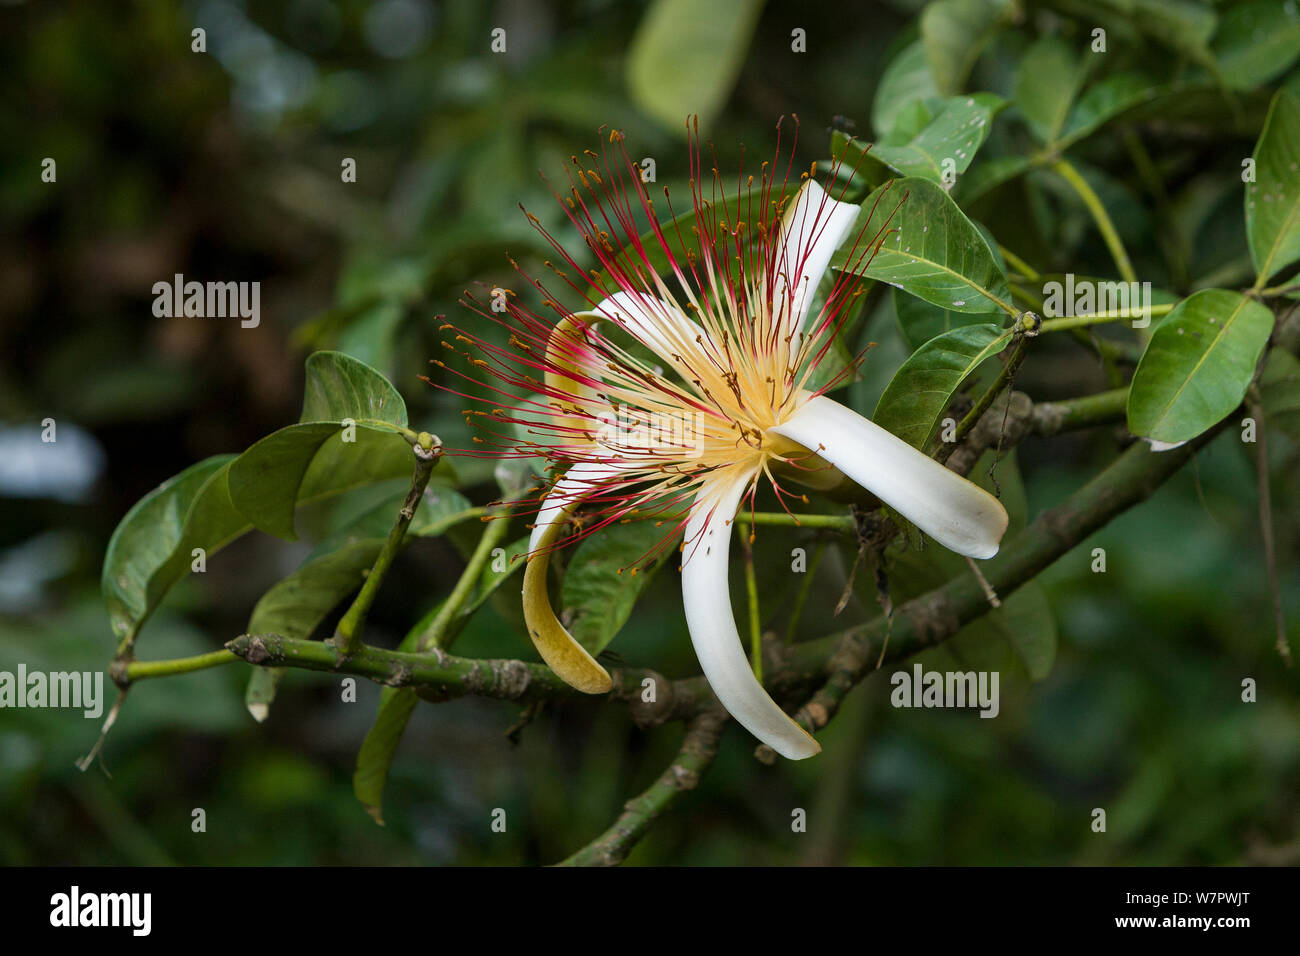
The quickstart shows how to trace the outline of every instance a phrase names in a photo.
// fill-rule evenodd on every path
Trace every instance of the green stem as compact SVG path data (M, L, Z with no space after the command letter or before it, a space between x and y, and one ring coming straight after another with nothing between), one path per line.
M425 700L442 701L469 695L527 703L584 696L542 664L518 660L458 657L437 648L425 653L394 651L363 644L354 655L341 661L333 649L321 642L272 634L244 634L225 645L236 657L260 667L288 667L365 677L389 687L415 687ZM610 669L614 698L628 701L652 725L697 714L717 703L703 678L669 681L650 670L626 667ZM653 709L640 706L645 678L654 678L661 688L670 687Z
M1097 338L1081 328L1068 329L1079 343L1100 356L1112 383L1118 385L1120 378L1116 363L1122 361L1135 365L1140 358L1140 351L1119 342ZM1044 310L1044 298L1018 285L1014 278L1010 281L1013 297L1025 303L1035 312L1041 314Z
M771 513L763 512L751 513L742 511L736 515L736 523L758 526L772 526L835 530L852 532L856 531L856 525L851 515L799 515L783 513Z
M420 638L417 647L422 651L449 646L463 622L462 613L479 582L493 552L505 538L509 529L509 518L505 515L484 517L487 526L480 538L465 568L452 591Z
M1062 432L1122 421L1125 420L1129 388L1123 387L1079 398L1058 402L1043 402L1035 404L1032 414L1035 433L1046 437L1058 434Z
M1277 297L1292 294L1300 291L1300 283L1292 283L1290 284L1270 287L1258 290L1255 294L1261 297Z
M754 565L751 531L742 541L745 571L751 650L751 665L757 680L761 684L763 675L761 621L757 583Z
M806 571L792 609L785 639L787 645L793 643L794 636L805 604L821 560L829 544L828 539L823 539L819 544Z
M1175 304L1168 303L1152 305L1146 310L1136 313L1131 310L1112 310L1084 315L1063 317L1043 320L1039 332L1044 333L1063 331L1120 320L1127 320L1165 315L1173 311Z
M420 433L412 445L415 463L411 485L398 517L360 591L338 624L334 635L329 642L344 657L356 652L361 643L361 638L368 612L389 569L399 551L407 529L413 518L435 465L441 456L441 443L428 433Z
M1158 240L1163 248L1170 271L1172 287L1180 289L1186 287L1188 276L1188 251L1184 243L1178 238L1179 230L1170 227L1175 219L1162 178L1152 158L1135 129L1129 125L1121 128L1120 134L1141 180L1154 201L1160 227L1157 231Z
M836 635L797 644L783 671L769 682L775 696L799 690L810 675L820 675L821 688L794 717L810 732L820 729L834 716L848 691L882 662L880 648L888 635L888 644L883 663L898 661L947 640L968 623L986 614L991 608L981 583L972 574L960 574L941 586L896 608L891 620L879 618ZM1223 429L1234 416L1229 416L1186 444L1166 452L1153 453L1144 442L1134 443L1108 467L1062 503L1046 511L1004 545L997 556L983 565L987 581L1004 600L1113 518L1148 497Z
M623 862L633 848L666 810L688 792L695 788L716 757L720 737L726 721L726 714L711 709L694 718L688 725L679 753L670 765L649 788L626 804L621 815L605 833L563 861L560 866L614 866Z
M173 676L197 671L235 662L240 659L228 650L224 649L189 657L152 661L128 661L114 676L115 681L121 685L124 681L129 684L142 679Z
M1026 262L1003 245L999 244L998 249L1005 261L1030 281L1036 282L1041 279L1041 274Z
M1090 212L1115 262L1117 269L1124 280L1131 283L1137 282L1137 277L1121 240L1101 200L1075 167L1063 157L1053 162L1050 168L1063 178L1074 189Z
M988 387L958 425L952 441L943 443L933 457L941 463L946 462L954 450L959 447L971 430L1010 382L1024 359L1028 346L1028 336L1020 335L1011 355L992 384Z

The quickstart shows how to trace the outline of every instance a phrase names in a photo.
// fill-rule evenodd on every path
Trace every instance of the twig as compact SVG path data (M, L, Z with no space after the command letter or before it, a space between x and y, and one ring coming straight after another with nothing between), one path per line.
M942 463L946 461L961 443L1003 390L1008 386L1025 357L1028 346L1028 336L1018 333L1011 355L999 372L993 383L988 387L958 425L952 441L943 444L936 452L934 456L936 460Z
M1155 453L1144 443L1135 443L1100 474L1058 506L1044 512L985 565L988 583L1005 598L1076 546L1090 534L1148 496L1225 427L1231 416L1201 435L1171 451ZM847 692L873 668L872 646L883 639L888 623L878 619L841 634L797 645L785 669L791 675L825 674L823 684L794 717L810 732L821 728L833 717ZM940 587L897 608L893 617L890 649L884 660L897 661L946 640L991 608L983 589L973 576L961 575ZM773 674L768 685L780 693L781 681Z
M441 442L434 436L421 432L411 446L415 461L411 486L396 521L358 594L340 620L333 636L326 643L335 648L339 655L345 657L355 652L359 645L369 610L390 567L399 552L407 529L413 518L435 465L442 455Z
M1061 176L1072 187L1082 200L1092 216L1113 258L1121 277L1127 282L1133 283L1138 280L1121 239L1099 197L1074 166L1063 157L1050 164L1050 168Z
M487 525L453 590L418 641L417 648L422 651L449 647L466 620L463 612L482 576L483 571L495 550L505 538L509 529L509 520L506 514L484 516L483 520Z
M1256 423L1257 469L1259 512L1266 568L1276 630L1276 645L1278 653L1288 667L1293 666L1283 613L1272 526L1272 511L1265 424L1263 408L1257 403L1251 403L1251 414Z
M696 716L688 723L682 745L675 759L649 788L625 804L625 808L613 825L599 837L563 861L560 866L613 866L621 864L658 818L684 795L697 787L700 779L715 758L720 737L727 718L726 713L714 707Z

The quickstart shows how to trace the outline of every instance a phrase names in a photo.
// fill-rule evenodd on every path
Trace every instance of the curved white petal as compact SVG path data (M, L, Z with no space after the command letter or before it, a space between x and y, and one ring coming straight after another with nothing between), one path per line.
M618 475L619 471L614 466L594 463L578 463L558 480L540 508L531 534L522 590L524 615L529 635L546 664L563 680L580 691L595 694L607 693L613 685L607 672L568 632L559 621L550 602L547 586L547 572L549 565L549 548L559 536L569 515L598 484Z
M820 184L809 178L783 217L773 293L774 316L783 316L788 296L790 331L798 334L802 329L818 285L828 268L831 258L848 236L860 212L859 205L833 200Z
M1145 437L1142 439L1150 445L1152 451L1158 453L1174 449L1186 444L1187 440L1171 443Z
M703 332L702 328L671 304L649 294L621 291L601 301L589 314L613 320L651 350L667 364L675 366L682 364L673 356L695 356L700 349L697 339Z
M1008 523L1008 514L996 498L857 413L825 397L820 395L807 401L785 422L768 430L807 447L885 502L945 547L965 556L983 559L995 556Z
M800 760L817 754L821 748L817 741L779 708L755 677L741 643L732 612L728 587L728 563L731 528L739 502L755 474L749 471L723 485L715 481L704 486L696 496L686 528L682 568L683 600L690 634L700 665L714 692L731 715L753 735L787 758Z

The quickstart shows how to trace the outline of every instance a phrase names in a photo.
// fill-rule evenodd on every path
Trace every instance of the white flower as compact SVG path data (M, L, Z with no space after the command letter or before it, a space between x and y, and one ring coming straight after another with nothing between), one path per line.
M508 454L544 455L568 466L538 509L522 589L529 635L548 665L575 688L593 694L611 690L609 674L572 638L557 618L546 593L548 557L579 505L594 513L579 535L647 511L686 511L681 566L685 614L695 651L710 685L730 714L758 738L789 759L812 757L821 747L779 708L755 678L735 624L727 588L731 531L738 508L765 477L785 503L787 479L822 488L848 476L944 546L975 559L994 556L1009 519L998 500L857 413L821 394L834 382L813 388L812 376L860 288L855 272L837 273L819 311L810 309L833 254L852 237L853 254L869 255L876 238L853 234L860 207L835 200L806 173L794 199L781 203L791 167L765 163L739 203L724 198L715 172L713 199L699 186L699 149L693 149L693 224L660 223L633 163L603 161L600 173L578 161L566 209L618 292L600 299L592 293L600 288L544 229L564 263L551 266L561 280L596 303L588 311L569 313L537 282L560 318L555 321L510 302L510 349L458 330L457 341L480 351L471 361L510 384L535 394L476 414L527 432L525 441L506 433L485 441ZM655 253L667 260L668 280L637 238L641 211L658 234ZM500 316L480 307L479 314L507 325ZM668 529L662 547L675 541L676 525Z

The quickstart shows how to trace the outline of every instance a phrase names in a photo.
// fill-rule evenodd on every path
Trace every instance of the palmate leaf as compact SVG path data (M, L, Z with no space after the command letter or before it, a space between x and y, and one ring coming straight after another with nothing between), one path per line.
M229 465L229 499L253 527L286 540L296 540L295 513L298 506L345 490L410 474L413 462L409 446L397 433L358 423L354 432L337 422L311 422L288 426L259 441Z
M307 360L303 407L299 422L340 422L345 419L388 423L405 427L407 423L407 412L403 399L391 383L377 371L343 352L325 351L312 354Z

